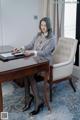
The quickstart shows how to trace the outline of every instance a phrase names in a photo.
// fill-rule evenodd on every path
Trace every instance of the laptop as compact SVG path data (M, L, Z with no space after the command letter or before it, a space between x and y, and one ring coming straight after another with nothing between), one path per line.
M0 60L5 61L3 62L16 59L23 58L24 56L24 54L20 52L14 54L11 52L3 52L5 53L0 53Z

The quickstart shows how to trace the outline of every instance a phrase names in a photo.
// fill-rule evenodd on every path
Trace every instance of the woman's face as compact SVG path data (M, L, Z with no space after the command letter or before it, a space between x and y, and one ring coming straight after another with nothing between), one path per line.
M46 23L47 22L43 21L41 23L40 29L41 27L41 32L46 33L47 32L47 28Z

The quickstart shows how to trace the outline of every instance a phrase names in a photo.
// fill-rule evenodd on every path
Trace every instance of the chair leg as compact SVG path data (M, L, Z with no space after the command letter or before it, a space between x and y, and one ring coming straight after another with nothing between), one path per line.
M49 85L50 91L50 102L52 102L52 86L53 74L53 68L54 67L50 66L50 81Z
M52 102L52 83L49 83L50 93L50 102Z
M76 90L74 86L72 81L72 77L70 77L69 82L74 91L75 93L76 91Z

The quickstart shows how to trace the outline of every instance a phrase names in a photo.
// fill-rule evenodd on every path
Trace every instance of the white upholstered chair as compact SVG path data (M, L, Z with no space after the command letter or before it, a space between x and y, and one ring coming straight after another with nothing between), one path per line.
M72 82L72 77L71 77L73 69L74 62L75 56L77 45L77 41L76 39L68 38L60 38L57 45L56 49L54 51L52 57L53 55L52 60L52 66L50 68L50 77L49 81L50 85L50 101L52 101L52 84L60 82L64 80L69 80L70 84L75 92L76 90Z

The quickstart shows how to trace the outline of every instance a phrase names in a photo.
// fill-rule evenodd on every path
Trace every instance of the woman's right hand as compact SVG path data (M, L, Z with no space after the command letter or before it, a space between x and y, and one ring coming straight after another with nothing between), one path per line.
M24 53L25 56L29 56L34 55L34 50L26 50Z
M17 48L13 48L15 49L12 49L11 53L12 51L12 54L14 54L19 52L19 49Z

